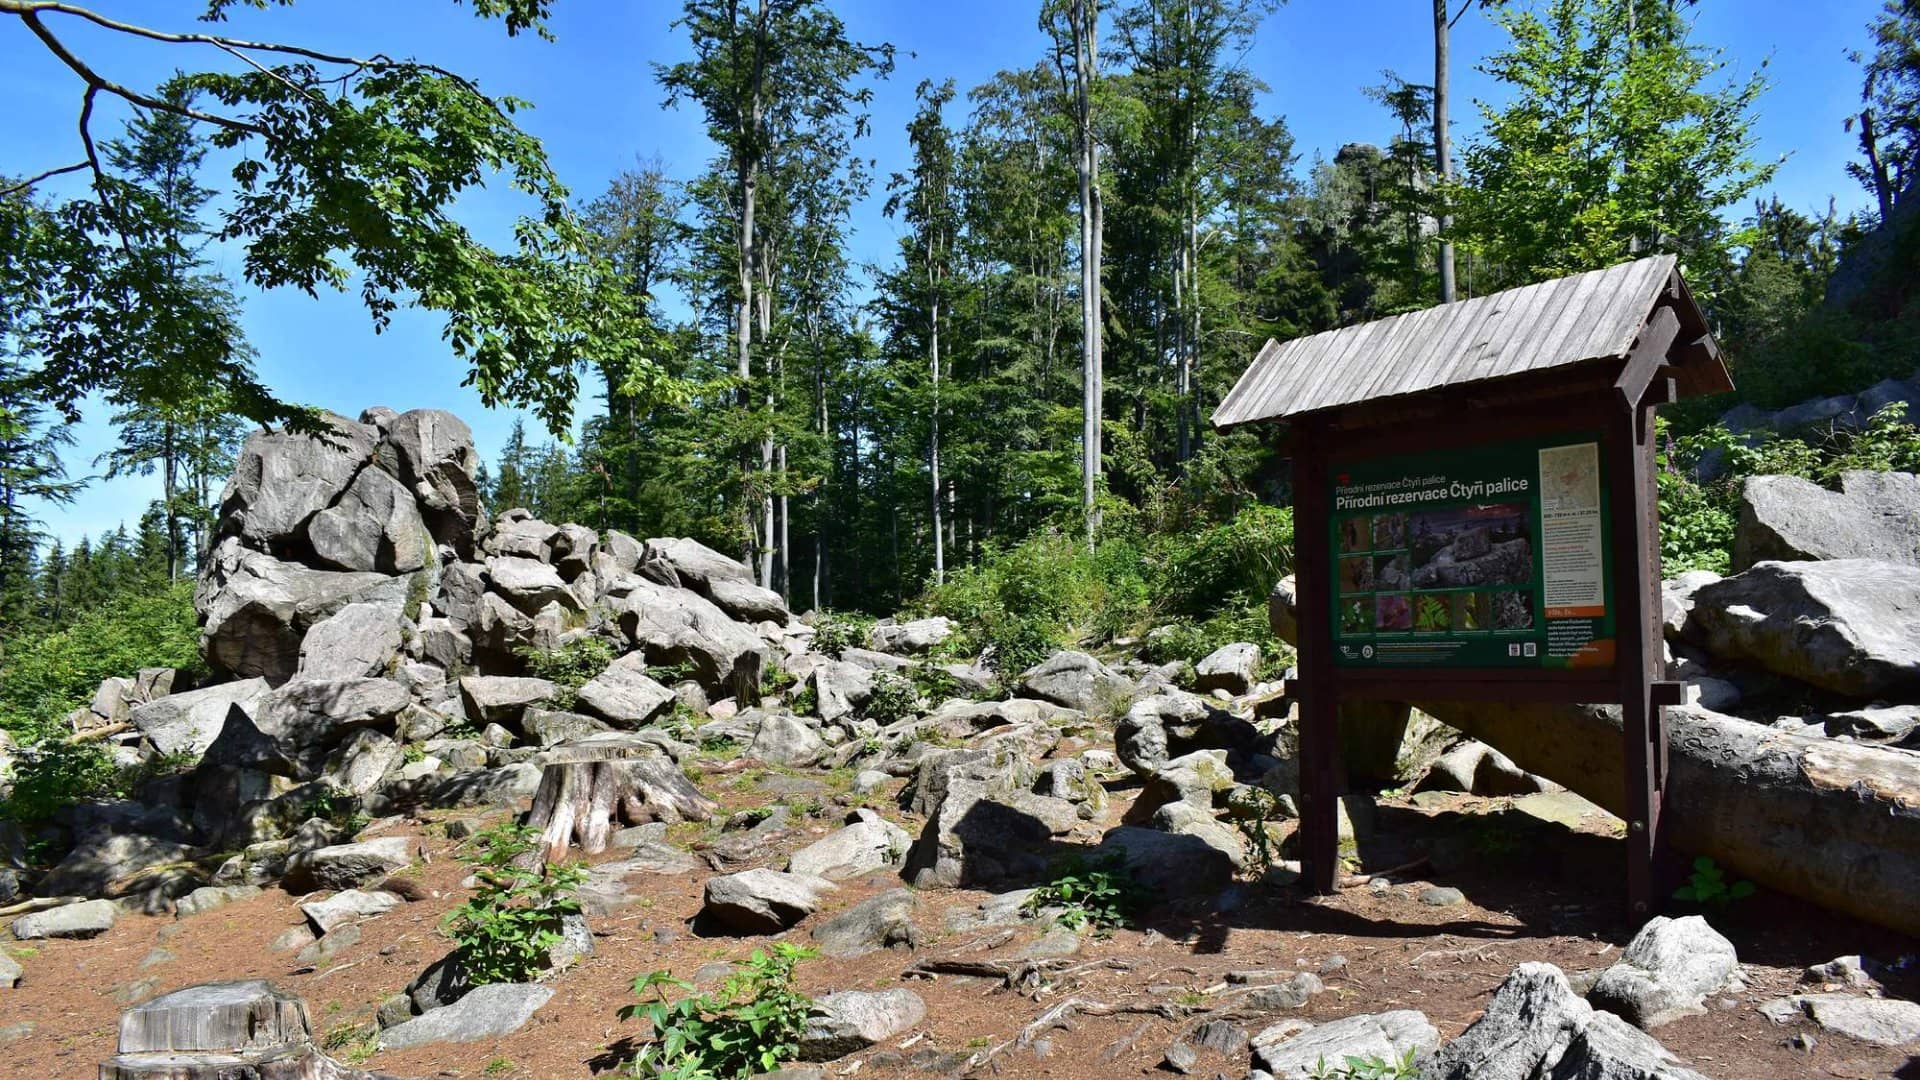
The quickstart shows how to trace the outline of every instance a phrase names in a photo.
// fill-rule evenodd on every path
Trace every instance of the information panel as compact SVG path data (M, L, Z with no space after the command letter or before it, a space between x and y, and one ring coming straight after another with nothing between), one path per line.
M1334 663L1342 667L1583 668L1610 666L1614 658L1614 621L1610 606L1611 548L1599 436L1560 436L1423 454L1336 462L1330 467L1332 544L1337 572L1333 593Z

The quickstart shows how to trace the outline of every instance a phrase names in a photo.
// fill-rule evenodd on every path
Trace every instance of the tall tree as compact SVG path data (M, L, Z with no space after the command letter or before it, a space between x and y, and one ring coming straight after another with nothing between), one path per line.
M1453 24L1471 8L1476 0L1465 0L1458 15L1449 15L1450 0L1433 0L1433 21L1435 48L1435 73L1432 91L1432 141L1435 164L1435 174L1443 200L1453 181L1451 156L1450 113L1451 100L1450 71L1451 57L1450 34ZM1442 209L1437 222L1440 239L1437 260L1440 303L1454 302L1456 293L1454 247L1450 237L1451 217Z
M1099 529L1098 493L1104 412L1101 248L1104 231L1100 174L1100 142L1096 104L1100 95L1099 40L1099 0L1049 0L1042 13L1042 29L1052 37L1055 64L1072 120L1075 165L1079 188L1079 242L1083 411L1081 445L1082 504L1090 546Z
M1765 183L1777 166L1755 162L1752 106L1767 85L1760 74L1721 82L1715 76L1725 65L1717 51L1688 42L1688 27L1673 5L1657 0L1551 0L1542 10L1503 6L1492 13L1511 43L1480 66L1511 92L1503 107L1481 103L1485 131L1465 152L1468 178L1456 207L1457 241L1476 252L1503 284L1529 282L1608 264L1648 252L1677 252L1699 282L1724 279L1736 241L1720 214Z
M1889 0L1868 28L1874 42L1870 55L1853 52L1850 58L1862 67L1862 102L1860 111L1847 119L1849 130L1856 130L1864 161L1849 163L1848 170L1874 197L1881 220L1886 220L1920 171L1920 0Z

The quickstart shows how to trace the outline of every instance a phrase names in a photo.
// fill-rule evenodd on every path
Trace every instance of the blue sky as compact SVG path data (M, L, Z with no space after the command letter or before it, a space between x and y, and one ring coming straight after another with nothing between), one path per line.
M487 89L532 101L523 125L543 140L559 174L580 197L593 196L618 169L657 155L681 178L697 175L711 152L696 110L665 110L651 65L682 58L688 45L672 24L678 0L555 0L554 42L509 37L444 0L306 0L290 9L235 12L225 31L241 38L293 41L342 53L412 55L472 75ZM1760 101L1757 129L1763 158L1787 157L1772 188L1789 205L1815 211L1835 197L1843 214L1866 200L1843 170L1855 147L1840 125L1857 99L1858 78L1845 53L1860 46L1880 0L1700 0L1693 39L1724 49L1731 72L1744 74L1764 64L1773 86ZM353 296L243 290L244 322L266 381L285 396L353 416L368 405L451 408L473 425L482 454L492 459L507 436L514 414L482 409L430 314L403 313L379 336ZM1430 5L1423 0L1296 0L1268 18L1243 64L1271 87L1262 105L1287 119L1301 155L1300 170L1349 141L1386 142L1394 126L1361 92L1390 69L1417 83L1431 80ZM1034 19L1039 0L839 0L835 5L857 40L895 44L899 68L875 93L872 136L859 148L881 178L903 167L908 153L903 131L919 81L952 77L963 91L1002 69L1029 66L1045 53ZM25 174L76 159L73 127L82 86L22 28L9 22L0 35L0 172ZM179 67L219 66L221 53L123 39L50 14L47 24L107 77L145 88ZM134 518L159 489L154 478L94 482L71 507L41 509L50 532L69 542ZM1464 17L1454 35L1455 139L1465 144L1480 126L1472 99L1498 99L1497 89L1473 64L1502 45L1500 32L1477 12ZM162 29L187 29L202 0L97 0L97 11ZM874 197L855 211L853 251L857 263L891 258L898 230ZM501 236L517 205L507 193L482 190L463 200L460 214L484 236ZM92 459L112 444L103 409L95 408L77 428L70 472L89 476ZM125 114L103 109L95 131L114 134ZM240 277L237 251L212 252L229 277ZM215 168L205 180L217 188L225 170Z

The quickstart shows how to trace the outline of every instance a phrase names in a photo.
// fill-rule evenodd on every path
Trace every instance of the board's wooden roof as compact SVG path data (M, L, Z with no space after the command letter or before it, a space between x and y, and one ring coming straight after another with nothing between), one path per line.
M1732 389L1700 315L1677 274L1675 256L1661 255L1279 343L1269 340L1215 412L1211 422L1222 428L1466 384L1499 380L1593 360L1627 356L1648 317L1671 284L1677 285L1682 341L1705 340L1701 361L1680 372L1684 396Z

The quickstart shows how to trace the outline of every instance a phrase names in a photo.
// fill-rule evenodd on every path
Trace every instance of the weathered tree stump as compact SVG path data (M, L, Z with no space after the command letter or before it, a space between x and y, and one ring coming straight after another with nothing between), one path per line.
M541 756L542 778L530 811L528 825L541 831L540 856L549 862L561 860L570 846L578 846L585 855L605 851L616 819L626 824L709 820L719 805L702 794L655 742L623 733L611 733L559 744Z

